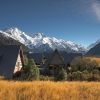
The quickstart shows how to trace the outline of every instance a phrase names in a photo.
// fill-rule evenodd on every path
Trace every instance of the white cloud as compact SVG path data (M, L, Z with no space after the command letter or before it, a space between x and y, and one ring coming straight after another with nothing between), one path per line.
M93 11L95 15L98 19L100 22L100 2L99 1L97 2L93 2L92 6L93 10Z
M81 0L81 7L83 4L84 10L84 14L86 14L90 16L89 18L91 19L91 18L96 20L100 22L100 0ZM83 10L82 11L83 13Z
M56 9L58 12L62 12L70 14L73 13L79 14L79 17L84 16L84 18L88 19L86 20L90 19L88 20L93 20L98 21L98 19L100 23L100 0L62 0L58 3L54 4L54 7L56 7Z

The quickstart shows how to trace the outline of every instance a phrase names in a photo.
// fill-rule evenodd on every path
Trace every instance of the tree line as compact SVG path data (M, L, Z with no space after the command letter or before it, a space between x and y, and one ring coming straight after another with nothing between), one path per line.
M100 63L96 62L95 60L91 61L90 59L85 57L81 58L82 57L76 57L72 62L67 64L67 66L69 70L69 72L65 72L67 71L63 68L62 69L58 75L57 77L53 77L40 75L39 69L38 68L35 63L33 59L28 59L25 55L24 57L25 61L25 65L20 72L18 72L13 75L13 79L23 80L24 82L24 80L27 81L40 80L44 80L59 81L100 81Z

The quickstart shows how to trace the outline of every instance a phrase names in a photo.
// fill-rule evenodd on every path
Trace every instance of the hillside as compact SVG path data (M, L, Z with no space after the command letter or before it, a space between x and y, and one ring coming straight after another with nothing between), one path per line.
M32 51L28 48L28 47L21 43L11 38L7 38L2 36L0 36L0 45L22 45L22 48L24 52Z
M94 60L99 63L100 63L100 56L98 57L92 56L88 57L90 56L85 57L88 58L93 61Z
M89 50L95 46L100 42L100 39L97 40L97 41L91 44L87 47Z
M90 56L100 56L100 41L99 43L89 50L85 55Z

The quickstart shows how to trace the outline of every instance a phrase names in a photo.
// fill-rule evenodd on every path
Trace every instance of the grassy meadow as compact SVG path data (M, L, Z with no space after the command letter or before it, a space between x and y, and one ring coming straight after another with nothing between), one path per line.
M98 82L66 82L68 81L64 82L58 82L42 81L25 82L12 81L8 81L0 80L0 100L100 100L100 83Z
M90 56L92 57L85 57L88 58L93 61L94 60L99 63L100 63L100 57Z

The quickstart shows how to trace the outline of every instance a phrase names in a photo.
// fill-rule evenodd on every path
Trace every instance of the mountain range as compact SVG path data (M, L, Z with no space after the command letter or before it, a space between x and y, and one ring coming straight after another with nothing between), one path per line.
M90 44L87 48L89 50L95 46L100 43L100 39L99 39L94 43Z
M97 44L100 42L100 41L99 39L96 43L89 45L91 46L85 47L83 46L73 42L66 40L58 39L54 37L50 37L46 36L42 33L36 33L29 35L19 29L15 27L11 27L13 28L7 28L3 30L0 30L0 38L2 37L8 39L14 39L14 40L19 42L23 44L33 51L34 52L43 52L47 51L45 52L54 51L56 49L58 49L60 51L75 52L81 53L85 54L88 50L92 48Z
M26 46L18 41L14 39L8 35L9 36L5 35L5 33L1 31L0 32L0 45L22 45L22 48L24 52L31 52L31 50Z

